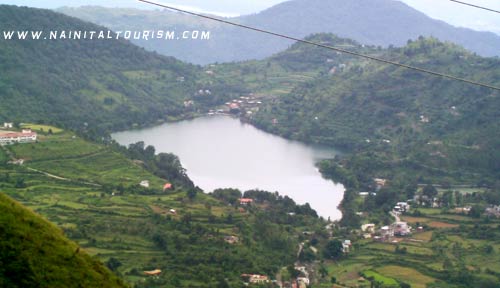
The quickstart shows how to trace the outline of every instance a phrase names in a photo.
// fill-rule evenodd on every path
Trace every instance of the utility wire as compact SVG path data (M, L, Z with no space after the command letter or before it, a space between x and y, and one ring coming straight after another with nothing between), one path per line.
M432 75L441 77L474 85L495 90L500 92L500 87L495 86L459 77L430 70L409 65L376 57L347 50L327 45L297 38L278 33L257 28L233 22L185 10L162 4L146 0L137 0L137 1L157 6L171 10L195 16L242 28L270 35L311 45L328 49L339 52L364 58L379 62L396 66Z
M481 6L465 2L461 1L453 0L449 0L449 1L464 5L480 9L492 12L499 13L500 15L500 10L497 10Z

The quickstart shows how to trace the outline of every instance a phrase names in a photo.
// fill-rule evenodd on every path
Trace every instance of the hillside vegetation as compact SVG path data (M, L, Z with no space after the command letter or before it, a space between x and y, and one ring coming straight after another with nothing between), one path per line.
M366 45L379 45L383 47L394 45L399 47L405 45L408 39L416 39L421 35L426 37L433 36L443 41L451 41L484 56L499 56L500 36L492 33L475 31L468 29L454 27L441 21L435 20L399 1L385 0L294 0L281 3L259 13L230 19L236 22L289 35L300 39L315 33L332 33L346 38L350 38ZM288 48L293 42L267 35L168 11L147 11L136 9L116 9L89 6L78 8L63 8L56 11L117 30L174 30L178 32L198 30L211 32L211 40L154 40L148 41L134 40L135 44L165 55L173 56L186 62L202 64L249 60L254 59L263 59Z
M115 131L137 125L175 119L185 114L184 100L189 99L200 89L211 90L212 94L206 102L215 101L232 89L217 83L206 83L198 81L201 69L174 59L148 52L125 41L112 39L74 40L70 39L46 40L2 40L0 42L0 67L2 71L0 78L0 121L50 123L76 130L97 131ZM0 24L5 31L43 31L48 38L49 31L107 31L107 29L47 10L0 5Z
M370 164L365 168L383 177L386 169L396 173L391 167L403 167L425 172L413 176L423 178L437 176L442 180L448 177L471 183L493 183L489 179L498 179L500 156L497 148L499 144L497 132L500 128L498 107L500 99L497 91L433 77L406 70L303 45L297 44L289 50L270 59L271 68L275 62L291 73L316 71L321 68L314 79L295 86L292 91L268 103L251 121L265 130L294 139L337 146L356 153L353 157L360 159L364 157ZM380 49L356 45L350 49L391 60L496 85L500 84L499 60L494 58L481 58L457 46L434 39L421 38L402 48ZM329 35L319 35L310 39L337 46L344 41Z
M0 249L0 287L109 287L127 287L122 281L97 260L87 255L85 251L76 244L66 239L60 228L55 226L4 194L0 193Z
M38 143L18 144L4 147L14 158L27 160L22 166L0 163L0 186L2 191L43 215L64 230L65 234L103 262L112 270L136 287L229 287L240 287L243 282L239 275L247 273L268 275L272 280L281 267L292 265L296 259L298 244L304 239L303 230L321 230L325 224L308 205L297 205L292 199L263 191L246 191L245 196L255 199L255 205L241 206L238 199L244 196L242 192L232 189L219 189L210 196L195 188L185 175L177 157L170 154L156 154L153 147L144 147L144 143L136 143L125 149L114 144L106 146L86 141L68 131L48 134L47 129L55 131L56 127L45 126L44 130L36 130L40 133ZM143 271L163 270L158 277L148 277ZM235 236L238 242L231 244L226 242L225 237ZM149 180L149 188L138 185L143 180ZM164 183L173 183L172 189L163 190ZM20 219L10 218L10 225L15 225Z

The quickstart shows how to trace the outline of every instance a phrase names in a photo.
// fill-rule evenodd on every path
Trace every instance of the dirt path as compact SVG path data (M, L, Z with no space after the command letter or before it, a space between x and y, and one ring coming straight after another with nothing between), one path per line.
M64 181L68 181L75 182L87 185L89 185L97 187L102 187L102 185L90 182L80 181L78 181L66 178L48 173L43 171L28 167L26 167L27 169L28 170L39 173L51 178Z

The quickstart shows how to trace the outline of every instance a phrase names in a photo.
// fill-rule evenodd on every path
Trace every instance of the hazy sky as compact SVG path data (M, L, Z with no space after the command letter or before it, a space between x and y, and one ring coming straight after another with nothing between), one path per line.
M453 25L472 28L478 30L492 31L500 35L500 15L496 13L484 11L454 3L448 0L400 0L434 18L443 20ZM188 8L195 11L203 11L226 16L233 16L237 15L255 13L279 3L286 1L284 0L155 0L162 3L178 5L179 7ZM133 0L92 0L88 1L60 0L0 0L0 3L50 8L55 8L65 6L98 5L112 7L133 7L137 8L152 9L149 5ZM500 11L500 0L462 0L462 1L495 9Z

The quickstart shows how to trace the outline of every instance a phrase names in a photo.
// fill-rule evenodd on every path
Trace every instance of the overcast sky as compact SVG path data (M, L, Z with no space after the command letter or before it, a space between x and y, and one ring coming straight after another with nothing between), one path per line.
M472 28L478 30L492 31L500 35L500 18L499 14L457 4L447 0L400 0L434 18L443 20L453 25ZM173 4L183 8L188 8L195 11L203 11L226 16L233 16L245 14L256 13L286 0L155 0L166 4ZM131 7L147 9L151 9L150 5L145 4L134 0L91 0L87 1L61 0L0 0L0 3L21 5L48 8L55 8L65 6L98 5L112 7ZM500 11L500 0L462 0L462 1L495 9Z

